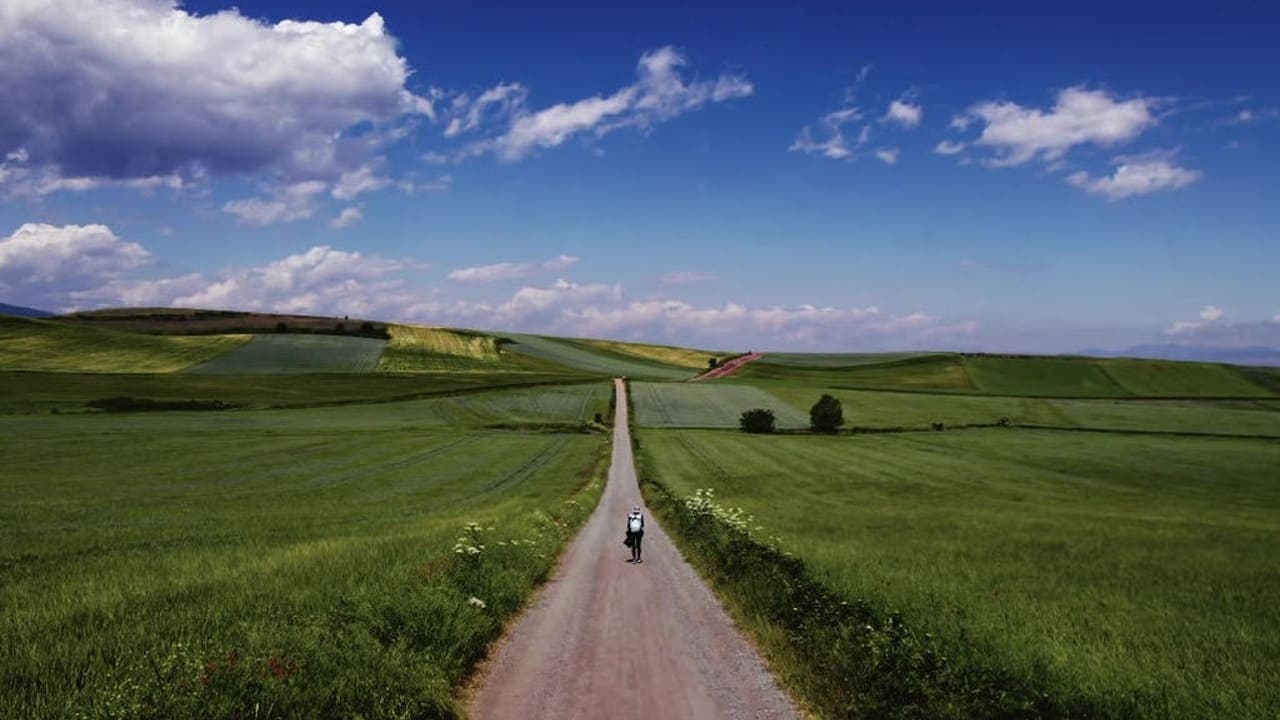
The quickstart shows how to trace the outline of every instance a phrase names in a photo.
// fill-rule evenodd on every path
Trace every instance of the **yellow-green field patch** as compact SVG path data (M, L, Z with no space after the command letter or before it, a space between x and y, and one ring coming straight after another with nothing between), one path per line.
M180 371L233 350L245 344L249 338L242 335L186 336L154 336L63 324L53 321L0 316L0 369L24 371L114 373L167 373Z

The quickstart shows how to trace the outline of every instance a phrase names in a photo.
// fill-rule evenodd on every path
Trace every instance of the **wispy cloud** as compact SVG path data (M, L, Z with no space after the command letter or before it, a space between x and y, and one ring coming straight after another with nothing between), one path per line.
M916 128L920 123L923 116L923 107L904 97L892 101L882 119L883 122L895 123L905 128Z
M360 221L363 217L363 212L359 207L351 206L345 208L335 217L329 223L330 228L335 229L340 229L345 228Z
M490 153L505 161L521 160L537 150L557 147L579 134L600 137L624 128L644 130L710 104L748 97L754 93L754 85L743 75L724 73L711 80L687 79L683 72L688 66L688 59L674 47L666 46L644 53L638 62L636 81L611 93L553 105L539 110L527 108L528 91L521 85L512 83L500 84L472 99L466 96L456 98L450 110L452 114L445 131L446 137L459 137L497 123L505 124L498 134L471 142L457 150L431 153L427 160L453 162Z
M1120 156L1113 159L1114 171L1110 176L1093 177L1084 171L1078 171L1066 176L1066 183L1092 193L1101 194L1113 201L1135 196L1182 188L1203 178L1203 172L1177 166L1173 160L1175 152L1156 152L1135 156Z
M674 271L663 274L659 279L659 282L664 285L683 285L714 281L718 279L717 275L712 273L691 271Z
M563 254L540 263L530 262L506 262L460 268L452 271L447 275L448 279L459 282L489 282L524 279L542 271L560 271L570 267L579 261L578 257Z
M233 200L224 204L223 210L239 219L242 224L260 227L277 223L294 221L312 217L317 211L317 199L328 187L326 182L311 180L274 188L266 198L249 198Z
M847 125L861 122L863 118L862 112L856 107L845 107L827 114L818 120L816 131L809 126L804 126L788 150L810 154L818 154L829 159L844 160L854 160L856 149L870 142L871 126L864 123L855 141L851 144L846 138L843 128Z
M900 148L894 147L880 148L875 151L875 156L882 162L888 165L893 165L898 162L900 153Z

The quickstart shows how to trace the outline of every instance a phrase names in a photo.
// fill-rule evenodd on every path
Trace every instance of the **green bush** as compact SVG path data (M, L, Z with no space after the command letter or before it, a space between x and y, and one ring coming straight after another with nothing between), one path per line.
M841 402L836 398L828 394L823 394L810 411L810 427L813 432L835 433L844 422Z
M741 430L748 433L761 434L773 433L776 429L776 420L773 411L768 409L757 408L745 411L741 414L739 422Z

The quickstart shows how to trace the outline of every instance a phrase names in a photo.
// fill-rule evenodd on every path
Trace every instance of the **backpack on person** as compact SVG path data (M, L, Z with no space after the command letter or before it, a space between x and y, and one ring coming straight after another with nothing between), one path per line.
M643 531L643 523L642 516L637 513L629 516L628 521L628 530L632 533L638 533Z

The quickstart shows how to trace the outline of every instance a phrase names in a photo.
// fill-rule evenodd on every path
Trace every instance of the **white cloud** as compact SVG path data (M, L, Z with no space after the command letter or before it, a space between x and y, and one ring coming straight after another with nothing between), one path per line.
M490 282L521 279L528 277L540 271L558 271L566 269L578 262L578 257L563 254L541 263L527 262L520 263L506 262L461 268L451 271L446 277L451 280L461 282Z
M327 246L316 246L306 251L254 268L228 271L212 277L198 273L156 280L117 280L89 290L69 294L73 306L157 305L179 307L217 308L294 313L393 317L417 298L395 274L409 267L410 263L335 249Z
M882 121L896 123L906 128L916 128L922 120L923 108L918 104L914 104L905 97L891 102Z
M681 72L689 63L680 52L669 46L645 52L637 63L637 81L607 95L598 95L533 111L526 107L528 90L516 83L497 85L473 100L464 95L455 98L445 136L454 137L485 128L486 124L503 123L501 131L487 138L474 141L454 152L429 152L423 157L430 163L456 162L491 152L506 161L521 160L536 150L557 147L576 135L590 133L598 137L623 128L645 129L707 105L752 95L755 88L744 76L723 73L714 80L686 80Z
M735 303L700 307L672 297L630 301L619 286L600 283L576 284L561 280L548 287L522 287L507 301L498 303L426 302L409 309L414 316L445 324L581 336L629 338L707 346L821 348L827 349L937 347L978 332L978 324L966 321L947 323L921 313L891 314L876 307L748 306Z
M577 257L565 254L561 254L556 257L542 263L542 267L547 270L558 271L566 269L577 263L581 259Z
M487 115L505 120L523 108L529 94L528 89L518 83L502 83L483 92L473 100L466 94L455 97L452 103L451 116L444 132L445 137L451 138L480 128Z
M972 144L992 148L995 153L988 164L1002 166L1022 164L1037 158L1051 163L1062 159L1071 148L1086 144L1109 146L1134 138L1158 122L1154 113L1158 100L1144 96L1121 101L1104 90L1091 90L1078 86L1060 91L1053 107L1048 110L1026 107L1010 101L992 101L980 103L969 108L963 120L953 120L952 126L962 129L972 122L983 123L981 134Z
M948 140L942 140L935 145L934 152L940 155L954 155L964 151L966 147L965 143Z
M378 141L378 131L434 111L430 100L405 88L410 71L377 13L358 24L286 20L273 24L241 15L236 9L201 16L184 10L173 0L19 0L0 11L0 94L7 108L0 116L0 152L21 153L25 174L41 176L45 191L84 189L95 185L128 182L170 187L210 174L272 173L287 183L354 168ZM349 138L343 132L359 124L370 123L376 131Z
M1165 335L1176 336L1185 336L1201 334L1220 320L1226 314L1222 308L1215 305L1205 305L1198 314L1199 319L1192 321L1176 321L1165 331Z
M327 189L327 183L312 180L297 183L274 189L269 199L251 198L229 201L223 207L224 211L237 217L243 224L260 227L280 222L288 222L312 217L317 211L316 198Z
M363 211L358 207L350 206L343 209L339 214L330 221L329 226L333 229L340 229L345 228L359 221L363 218Z
M682 285L714 281L718 279L716 275L711 273L691 271L674 271L663 274L659 279L659 282L664 285Z
M895 314L874 307L748 306L735 303L700 307L675 298L628 299L619 284L577 283L562 279L545 286L521 286L503 301L441 300L438 291L410 287L403 273L422 265L408 260L396 260L320 246L256 267L233 269L210 275L198 272L156 279L131 279L124 276L148 262L150 255L141 245L121 241L105 226L26 226L0 243L0 283L17 282L15 300L37 299L41 306L63 309L108 306L162 306L219 308L296 313L361 316L507 330L640 338L729 347L789 346L834 348L929 347L972 335L979 327L973 322L944 322L919 312ZM564 255L531 265L543 269L570 267L577 258Z
M122 240L108 227L96 224L55 226L47 224L27 223L18 228L13 234L0 240L0 292L10 302L18 302L40 307L61 307L67 293L98 286L146 264L152 259L150 253L139 244Z
M1229 322L1223 309L1214 305L1207 305L1201 309L1196 320L1176 321L1163 332L1170 338L1170 342L1181 345L1191 345L1224 348L1247 348L1266 347L1280 349L1280 313L1268 320L1245 322Z
M381 190L393 182L388 178L377 175L370 165L366 164L355 170L343 173L334 185L331 193L334 198L342 200L351 200L363 193Z
M819 154L830 159L854 161L856 149L870 141L871 131L869 123L863 125L853 146L848 143L843 131L843 126L862 120L863 116L858 107L846 107L824 115L817 123L822 139L815 139L814 132L808 125L802 128L797 138L788 150L813 154Z
M1114 159L1115 171L1111 176L1093 177L1083 170L1066 176L1066 182L1087 192L1105 195L1112 201L1138 195L1150 194L1164 190L1179 189L1199 180L1204 175L1201 171L1184 168L1177 165L1172 161L1173 153L1150 153L1142 156L1121 156Z
M897 163L900 155L900 148L894 147L889 148L880 148L875 151L875 156L884 163L889 165L893 165Z

